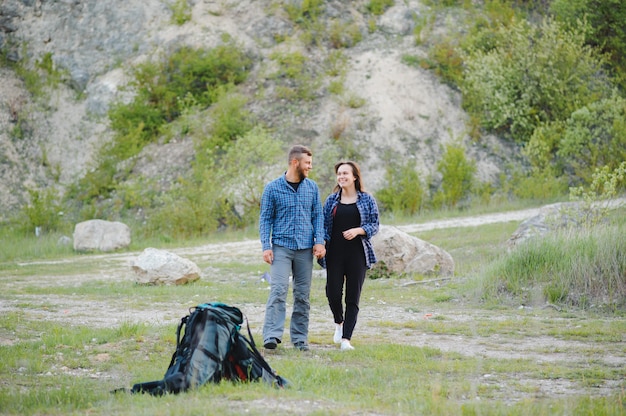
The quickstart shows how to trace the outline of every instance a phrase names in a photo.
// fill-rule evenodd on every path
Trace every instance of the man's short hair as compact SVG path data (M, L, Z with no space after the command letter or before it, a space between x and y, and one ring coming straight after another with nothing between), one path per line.
M309 155L307 156L312 156L312 152L308 147L301 145L294 145L290 150L288 156L288 163L291 163L291 160L296 159L296 160L300 160L304 154Z

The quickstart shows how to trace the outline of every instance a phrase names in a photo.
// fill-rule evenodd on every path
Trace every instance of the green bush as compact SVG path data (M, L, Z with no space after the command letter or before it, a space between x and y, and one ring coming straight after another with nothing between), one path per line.
M466 0L424 0L424 4L429 6L432 7L453 7L463 3Z
M131 103L118 103L112 106L109 115L111 125L120 141L124 141L127 134L135 129L141 122L144 126L143 133L141 138L143 142L155 141L163 124L176 120L187 107L190 99L201 108L205 108L214 103L221 93L220 87L231 84L235 85L244 81L252 62L242 50L232 43L227 43L210 50L199 49L195 50L189 47L183 47L157 63L149 62L139 65L133 72L134 79L130 85L136 93ZM130 155L121 155L124 159Z
M362 39L362 34L358 26L355 22L342 22L335 19L331 24L328 33L329 41L331 47L336 49L343 48L349 48L359 43Z
M187 0L175 0L175 2L169 6L172 13L172 22L178 25L182 25L191 19L192 15L191 8Z
M535 169L552 173L556 177L564 175L570 183L577 184L581 183L588 184L596 168L606 166L611 169L615 168L621 161L626 160L626 100L614 93L612 97L594 102L582 107L575 111L565 120L548 123L538 126L534 131L523 151Z
M135 94L131 103L118 102L109 109L110 124L115 133L114 140L101 148L96 160L97 166L93 167L68 193L68 198L76 198L83 202L88 202L109 195L126 176L132 167L132 162L126 163L123 171L119 171L121 161L128 160L139 153L146 144L156 141L164 132L165 126L190 110L190 106L200 109L208 107L225 94L225 89L244 81L251 66L251 61L242 50L231 41L210 50L183 47L158 62L149 62L139 65L133 72L133 80L129 85ZM246 122L234 127L232 123L225 125L233 120L232 112L240 109L242 105L235 105L235 110L224 110L225 114L219 114L219 121L215 125L223 130L218 131L219 143L240 133L247 127ZM233 123L238 124L243 120L244 113Z
M418 174L415 169L413 164L407 161L404 165L394 164L388 164L385 176L385 186L375 193L376 198L380 206L381 211L386 211L411 215L418 213L422 207L424 198L424 191Z
M464 57L466 68L462 87L466 109L480 119L482 126L491 131L506 135L520 142L527 142L535 129L541 124L566 119L580 107L611 95L611 82L602 69L604 62L591 48L585 45L584 28L568 30L555 21L549 19L536 26L526 21L515 21L509 26L502 26L496 30L496 47L488 51L470 48Z
M344 52L340 50L329 50L327 58L325 61L326 69L326 74L330 76L336 77L345 75L348 65L348 59Z
M366 5L366 10L374 15L381 15L390 7L394 5L394 0L370 0Z
M15 62L7 58L7 54L5 50L0 50L0 65L12 68L24 83L24 85L33 98L39 98L45 101L49 96L49 89L56 88L67 74L67 71L58 68L55 64L53 58L53 54L49 52L43 54L40 59L36 59L31 67L28 61L24 59ZM26 45L24 45L21 55L25 57L31 55L26 49Z
M324 0L303 0L300 2L287 1L284 7L290 19L297 24L304 24L317 21L323 11L324 4Z
M373 265L371 269L367 271L367 277L372 280L381 279L388 279L396 277L397 273L392 272L383 260L378 260L378 262Z
M267 130L257 126L237 138L219 153L214 152L208 157L195 160L193 168L193 176L180 178L175 188L161 198L161 204L151 209L148 215L149 220L145 231L147 238L159 233L169 240L205 235L222 228L239 228L252 224L258 220L260 200L265 184L280 174L280 159L285 156L279 141L272 138Z
M605 221L609 215L609 211L608 202L626 190L626 161L622 161L619 166L612 170L608 165L601 168L596 168L591 181L588 185L570 188L570 199L577 201L582 201L578 222L584 225L594 225Z
M556 19L574 27L579 26L581 21L587 21L589 28L586 43L601 50L608 55L608 60L616 74L622 87L626 89L626 24L626 3L622 0L553 0L550 4L550 11L554 14Z
M250 130L254 124L254 120L252 115L245 107L248 101L245 96L237 93L224 93L213 106L209 113L211 124L209 130L211 134L197 141L196 150L198 154L207 154L213 157L222 153L227 150L228 146L235 142L237 138L242 136ZM204 157L200 156L198 161L202 161Z
M463 79L463 60L456 47L450 43L445 41L436 44L431 48L429 50L429 62L435 62L436 64L432 68L437 76L441 77L449 86L457 86L461 84Z
M45 84L51 87L56 87L61 81L64 75L67 75L67 71L61 70L56 67L53 60L53 56L51 52L47 52L40 59L35 61L35 67L43 72L44 76L44 80Z
M572 113L565 123L565 128L556 153L560 160L560 164L571 177L577 178L584 183L591 183L592 175L597 167L606 166L610 169L616 168L620 162L626 160L626 100L615 94L613 97L595 102L583 107Z
M280 162L284 157L284 152L279 141L273 138L265 128L257 126L238 138L219 162L220 167L219 174L221 178L222 190L221 197L226 199L231 203L225 225L234 226L254 224L258 219L262 192L266 183L278 177L282 171L282 166ZM236 212L232 211L234 207L238 208Z
M167 240L174 240L187 238L200 235L205 235L216 230L220 224L218 219L224 210L223 206L226 202L221 197L221 183L214 170L207 169L200 179L192 178L180 178L177 187L164 195L162 205L150 211L147 223L142 231L148 239L157 235Z
M433 197L433 205L437 207L445 206L450 208L454 208L465 198L471 194L476 170L475 162L468 160L462 146L455 144L447 144L442 158L437 165L437 171L442 174L442 179L440 188Z
M556 197L566 195L568 191L568 183L565 177L556 176L548 169L546 170L534 170L528 175L518 176L513 179L514 185L511 187L513 196L522 200L546 201Z
M119 162L137 154L143 147L146 143L144 142L145 134L144 124L140 122L135 127L124 136L124 140L119 139L106 143L99 151L96 160L97 166L93 167L87 171L85 175L69 187L65 199L68 201L75 200L81 203L87 203L94 202L102 197L110 195L111 192L115 190L119 181L126 177L133 165L132 163L126 163L124 171L119 171L120 167Z
M48 232L56 230L61 222L61 218L62 210L58 200L57 192L52 188L42 190L36 189L27 189L30 199L29 203L22 208L21 215L23 219L23 225L25 229L29 231Z
M319 87L320 83L315 77L314 73L310 66L306 56L301 53L297 52L278 52L271 54L270 58L276 61L279 65L277 71L271 76L277 83L276 89L278 97L290 100L312 100L314 97L314 91Z

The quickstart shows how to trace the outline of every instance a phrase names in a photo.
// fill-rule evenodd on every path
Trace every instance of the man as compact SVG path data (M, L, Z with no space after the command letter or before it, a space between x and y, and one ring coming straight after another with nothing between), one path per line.
M325 256L322 207L317 183L307 178L312 167L312 151L305 146L297 145L291 148L288 155L288 168L285 174L267 184L262 195L259 228L263 252L263 260L270 265L271 287L266 307L263 331L264 347L268 349L275 349L282 340L286 314L286 302L289 286L289 275L293 275L293 308L290 327L290 338L295 348L304 351L308 350L308 333L313 256L319 259Z

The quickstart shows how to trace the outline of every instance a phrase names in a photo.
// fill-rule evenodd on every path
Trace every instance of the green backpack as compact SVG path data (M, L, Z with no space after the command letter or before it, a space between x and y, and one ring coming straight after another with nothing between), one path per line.
M275 387L284 388L289 384L271 368L256 347L247 321L249 339L239 332L244 316L238 308L215 302L202 304L190 309L190 314L182 318L176 332L177 346L163 379L159 380L134 384L130 393L148 393L152 395L161 395L167 393L175 394L201 386L208 382L219 383L222 379L245 382L262 380ZM184 335L180 336L184 327Z

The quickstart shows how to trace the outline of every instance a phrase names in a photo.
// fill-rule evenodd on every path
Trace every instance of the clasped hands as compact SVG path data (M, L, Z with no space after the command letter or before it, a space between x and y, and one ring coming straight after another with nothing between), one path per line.
M313 248L313 254L318 260L322 258L326 255L326 250L325 245L321 244L315 244Z

